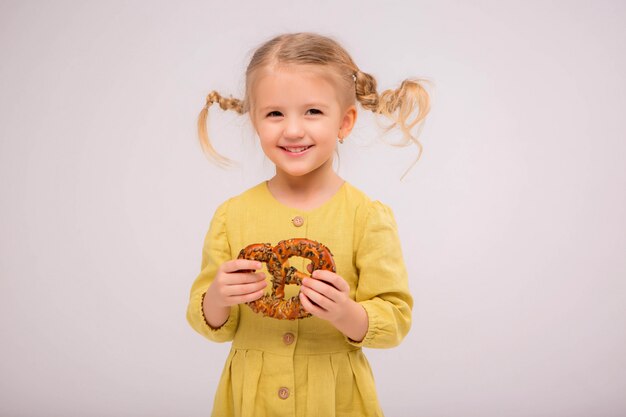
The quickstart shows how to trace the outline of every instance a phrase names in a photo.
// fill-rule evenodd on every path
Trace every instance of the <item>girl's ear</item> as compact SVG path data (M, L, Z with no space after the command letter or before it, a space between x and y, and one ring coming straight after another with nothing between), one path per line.
M356 122L357 116L357 111L355 105L350 105L346 110L342 118L340 127L338 137L342 139L349 135L354 126Z

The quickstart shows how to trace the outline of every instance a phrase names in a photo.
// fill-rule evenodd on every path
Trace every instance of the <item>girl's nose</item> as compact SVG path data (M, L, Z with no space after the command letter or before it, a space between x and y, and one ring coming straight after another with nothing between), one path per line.
M284 133L285 137L290 138L300 138L304 136L304 126L302 120L295 117L287 119Z

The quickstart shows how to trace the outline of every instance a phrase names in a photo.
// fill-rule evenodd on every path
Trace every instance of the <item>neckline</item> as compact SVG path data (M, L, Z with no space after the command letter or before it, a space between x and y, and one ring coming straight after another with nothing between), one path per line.
M334 194L328 199L324 202L318 206L308 210L306 210L286 205L274 197L269 188L267 179L260 184L263 191L267 198L283 208L292 211L296 212L300 214L306 214L308 215L312 213L322 209L328 206L336 200L344 191L347 187L347 181L344 180L342 184Z

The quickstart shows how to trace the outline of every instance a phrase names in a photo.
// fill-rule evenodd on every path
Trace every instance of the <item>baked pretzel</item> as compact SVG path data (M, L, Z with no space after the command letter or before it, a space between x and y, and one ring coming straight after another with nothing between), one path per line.
M312 261L312 272L319 269L336 272L336 267L330 250L322 244L312 240L301 238L296 238L280 241L275 247L268 243L249 245L240 251L238 259L256 260L267 264L267 268L272 277L272 292L254 301L247 303L254 312L278 319L286 319L291 320L309 317L311 314L304 310L298 297L292 297L284 300L284 289L286 284L302 285L302 278L311 276L289 265L288 259L293 256L303 257Z

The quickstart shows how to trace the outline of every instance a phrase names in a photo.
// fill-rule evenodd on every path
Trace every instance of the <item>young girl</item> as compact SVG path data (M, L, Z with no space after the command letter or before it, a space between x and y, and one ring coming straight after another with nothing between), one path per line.
M333 39L310 33L278 35L257 49L247 69L245 99L225 98L214 92L209 95L198 121L200 140L204 151L220 163L229 162L216 152L208 140L206 125L208 108L216 102L224 110L248 113L264 152L277 168L273 177L226 201L217 208L204 241L201 272L192 286L186 318L193 328L211 341L232 343L215 397L213 416L382 416L370 367L361 348L389 348L398 345L409 331L413 304L393 213L385 204L370 199L362 192L339 177L332 168L333 153L351 132L357 117L356 100L365 109L387 116L403 131L406 138L420 146L409 130L424 119L429 109L429 97L419 81L405 80L397 90L388 90L378 95L374 77L359 70L347 52ZM282 320L255 313L247 303L259 299L268 291L266 264L254 260L237 259L240 250L251 244L266 243L273 245L290 238L305 238L321 243L331 250L337 271L317 269L298 286L287 286L285 298L294 295L311 317L295 320ZM291 257L290 264L302 271L313 269L304 258Z

